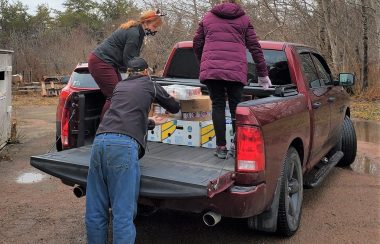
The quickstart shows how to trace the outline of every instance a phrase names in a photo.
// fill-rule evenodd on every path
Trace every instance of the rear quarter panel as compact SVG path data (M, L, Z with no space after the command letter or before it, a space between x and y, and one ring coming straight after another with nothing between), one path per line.
M266 201L269 205L273 197L273 194L276 188L277 180L280 176L284 159L287 151L292 142L297 139L302 141L302 152L308 152L310 145L310 115L309 115L307 99L302 93L295 96L282 98L276 97L270 97L262 99L249 101L239 104L239 106L249 107L252 114L257 121L262 130L264 139L266 163L265 168L264 179L267 185L267 197ZM304 165L306 158L304 153L301 153L301 161ZM241 121L237 114L237 125Z

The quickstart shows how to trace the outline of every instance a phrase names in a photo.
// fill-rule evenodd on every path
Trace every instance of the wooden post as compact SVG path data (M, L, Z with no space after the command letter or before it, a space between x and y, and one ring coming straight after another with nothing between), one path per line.
M45 83L43 79L41 82L41 95L43 96L47 96L47 93Z
M16 143L18 142L17 135L17 121L18 120L14 119L12 121L11 129L11 133L10 142L12 143Z

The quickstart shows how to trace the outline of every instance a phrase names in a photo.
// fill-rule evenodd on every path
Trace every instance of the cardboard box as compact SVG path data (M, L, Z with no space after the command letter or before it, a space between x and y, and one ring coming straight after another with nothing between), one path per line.
M226 106L225 113L225 118L226 124L232 124L232 118L230 110L228 106Z
M202 147L207 148L216 148L216 139L214 127L212 121L204 121L206 122L201 122L201 143ZM226 124L226 145L227 149L230 149L232 143L234 138L232 127L232 124Z
M233 128L232 124L226 124L226 143L227 143L226 145L228 150L230 149L231 145L234 141L234 135Z
M148 130L147 140L149 141L156 142L161 142L161 127L160 125L156 125L154 129L152 130Z
M180 101L181 107L181 111L184 112L207 112L212 111L212 104L209 96L198 96L194 98L189 100L182 100Z
M164 115L171 118L176 119L182 119L182 114L180 110L178 113L174 114L169 113L166 109L162 107L158 104L156 103L152 103L152 105L148 115L150 117L156 116L160 116Z
M182 119L186 121L207 121L212 119L212 115L210 110L209 112L182 112Z
M162 124L158 125L157 124L153 130L148 130L148 141L161 142L171 135L176 128L176 120L171 120L173 121L168 121Z
M209 121L207 121L201 122L201 146L207 148L216 148L216 137L214 128L213 123L210 119Z
M200 128L200 123L202 122L196 121L190 121L178 120L175 122L177 122L176 126L174 130L171 128L165 136L165 139L163 135L163 139L162 142L165 143L177 145L200 147L201 146L200 139L201 135Z

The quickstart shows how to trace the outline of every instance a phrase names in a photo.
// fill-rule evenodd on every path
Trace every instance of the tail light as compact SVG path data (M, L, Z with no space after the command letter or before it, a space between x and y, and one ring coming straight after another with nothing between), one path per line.
M67 148L68 147L70 146L69 139L69 128L70 116L71 116L69 104L70 104L69 99L66 99L66 103L65 101L62 111L61 124L61 138L62 146Z
M68 147L69 145L69 121L70 113L68 109L64 107L63 114L61 122L61 138L62 144L64 147Z
M249 126L237 126L237 130L236 141L237 142L236 169L237 172L245 172L249 173L263 171L265 168L265 158L264 143L262 133L259 127Z

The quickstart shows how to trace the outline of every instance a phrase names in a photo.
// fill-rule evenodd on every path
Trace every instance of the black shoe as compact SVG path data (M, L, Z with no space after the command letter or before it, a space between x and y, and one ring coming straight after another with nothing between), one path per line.
M228 150L227 150L226 146L217 146L216 150L214 154L214 155L218 157L218 158L225 159L227 158L227 154Z

